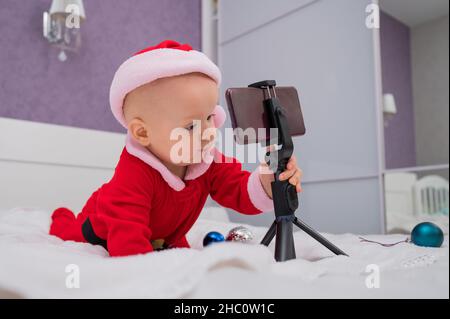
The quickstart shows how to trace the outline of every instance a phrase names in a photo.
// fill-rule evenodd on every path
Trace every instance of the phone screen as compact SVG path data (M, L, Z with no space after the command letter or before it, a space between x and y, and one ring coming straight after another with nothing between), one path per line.
M263 89L248 87L240 88L228 88L225 94L233 128L240 128L243 130L235 130L235 139L238 144L248 144L260 142L265 142L269 139L270 125L269 119L264 109L264 105L263 101L269 97L267 90ZM295 87L275 87L276 95L279 100L281 105L285 111L291 136L299 136L305 134L305 127L301 108L297 91ZM259 128L265 128L265 134L256 134L254 137L243 134L244 130L253 128L257 132Z

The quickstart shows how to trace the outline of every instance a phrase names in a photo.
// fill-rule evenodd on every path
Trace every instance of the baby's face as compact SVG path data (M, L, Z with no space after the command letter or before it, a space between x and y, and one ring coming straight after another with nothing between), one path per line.
M216 82L207 76L200 73L192 73L178 76L162 78L140 87L130 92L126 97L124 103L124 113L129 132L140 144L147 148L162 161L176 165L183 166L200 162L202 154L213 144L215 136L214 117L213 112L218 101L218 88Z

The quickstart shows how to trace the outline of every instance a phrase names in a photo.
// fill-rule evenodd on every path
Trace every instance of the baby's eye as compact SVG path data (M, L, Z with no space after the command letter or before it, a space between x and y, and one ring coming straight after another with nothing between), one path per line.
M194 123L193 123L188 126L184 128L189 131L190 131L194 129L195 125ZM212 114L207 117L207 121L210 121L215 115L216 114Z

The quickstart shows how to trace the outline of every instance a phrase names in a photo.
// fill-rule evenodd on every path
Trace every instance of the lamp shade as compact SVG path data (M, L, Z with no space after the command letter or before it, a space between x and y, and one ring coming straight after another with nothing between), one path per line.
M394 95L389 93L388 94L384 94L383 101L383 112L386 114L395 114L397 113L397 109Z
M66 10L67 6L72 5L76 5L79 9L79 14L80 18L85 19L86 17L83 2L82 0L53 0L50 8L49 13L50 15L55 13L66 14Z

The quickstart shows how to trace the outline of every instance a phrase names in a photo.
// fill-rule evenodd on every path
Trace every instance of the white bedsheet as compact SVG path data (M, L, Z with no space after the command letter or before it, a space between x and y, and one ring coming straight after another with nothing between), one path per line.
M425 216L427 215L416 216L412 214L408 215L393 211L387 212L387 233L410 233L417 224L424 222L432 222L440 227L445 234L449 234L449 217L444 215L435 215Z
M295 233L297 259L277 264L273 259L273 242L269 248L258 244L266 228L248 226L256 235L253 244L221 243L202 248L203 235L214 229L225 234L237 224L199 219L187 236L193 249L175 249L128 257L110 258L102 247L81 243L63 241L47 234L51 212L22 208L0 213L0 288L30 298L88 298L95 297L118 298L198 298L321 298L449 298L449 253L447 236L443 248L424 248L405 243L389 248L369 243L361 243L357 235L325 235L352 257L335 256L301 231ZM79 268L80 288L67 288L66 280L73 272L66 273L67 265L75 265ZM379 288L368 288L366 282L369 275L374 276L373 268L366 268L374 263L379 268ZM406 239L405 235L374 236L364 238L389 243Z

